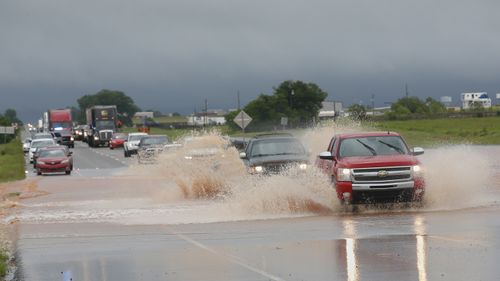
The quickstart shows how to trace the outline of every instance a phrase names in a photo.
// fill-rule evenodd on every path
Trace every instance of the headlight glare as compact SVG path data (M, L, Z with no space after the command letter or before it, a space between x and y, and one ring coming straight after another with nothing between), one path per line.
M304 163L303 163L299 165L299 169L302 170L306 170L308 165Z

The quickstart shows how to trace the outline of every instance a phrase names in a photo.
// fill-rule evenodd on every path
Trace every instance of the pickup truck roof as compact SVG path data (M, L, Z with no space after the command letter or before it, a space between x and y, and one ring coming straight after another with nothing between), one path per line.
M366 132L350 133L346 133L338 134L339 138L344 139L350 138L367 137L386 136L400 136L400 134L393 132L387 132L389 131L384 132L380 131L381 132Z

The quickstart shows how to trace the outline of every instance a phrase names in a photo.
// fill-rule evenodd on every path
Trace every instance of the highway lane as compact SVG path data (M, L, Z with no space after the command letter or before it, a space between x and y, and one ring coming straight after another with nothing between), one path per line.
M474 205L443 209L435 208L362 211L358 213L344 213L337 210L321 215L309 212L269 213L238 209L220 200L195 200L178 197L178 188L175 181L153 173L140 174L141 167L134 166L134 158L124 160L129 167L125 166L118 157L120 150L112 151L106 148L91 149L77 145L74 155L88 159L79 162L80 175L39 177L38 188L49 193L45 196L22 200L21 207L5 220L16 221L17 235L18 280L93 280L376 280L498 280L500 272L496 262L500 256L500 206L496 200L490 200ZM485 198L499 198L500 185L498 181ZM494 157L498 151L487 152Z

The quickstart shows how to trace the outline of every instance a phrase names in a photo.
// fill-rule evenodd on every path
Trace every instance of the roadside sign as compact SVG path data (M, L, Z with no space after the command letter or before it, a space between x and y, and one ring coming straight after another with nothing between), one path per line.
M15 134L15 130L14 127L0 127L0 134Z
M243 129L252 121L252 118L246 113L242 110L233 120L237 125Z
M281 125L283 126L287 126L288 124L288 117L281 117Z

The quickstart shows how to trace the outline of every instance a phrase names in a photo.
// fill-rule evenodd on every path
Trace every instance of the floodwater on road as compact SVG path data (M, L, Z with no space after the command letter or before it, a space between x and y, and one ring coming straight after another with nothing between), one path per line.
M500 257L500 203L500 146L474 146L460 145L429 149L422 157L427 183L427 204L422 208L364 208L353 213L342 212L328 179L313 169L304 174L294 172L270 177L252 177L247 175L234 151L224 149L220 158L190 161L184 157L187 152L180 150L166 156L154 165L132 165L127 169L83 170L70 176L43 176L38 182L38 189L47 195L22 200L17 208L4 220L15 224L19 237L17 244L20 280L149 280L417 280L497 280L500 272L495 263Z

